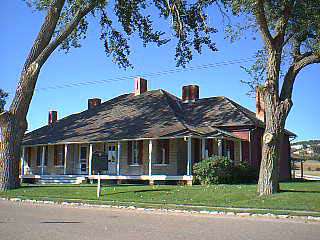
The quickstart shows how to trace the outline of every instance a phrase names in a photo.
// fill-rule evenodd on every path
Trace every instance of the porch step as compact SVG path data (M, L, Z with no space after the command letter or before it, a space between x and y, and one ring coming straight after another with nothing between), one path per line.
M81 184L85 179L85 177L81 176L63 176L59 175L57 176L51 175L53 176L47 175L49 176L41 176L41 177L38 182L38 183L43 184Z

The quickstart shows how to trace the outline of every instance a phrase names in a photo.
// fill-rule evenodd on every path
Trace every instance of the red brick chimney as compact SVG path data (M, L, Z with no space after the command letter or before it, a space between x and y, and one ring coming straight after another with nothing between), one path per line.
M57 111L51 110L50 112L49 110L48 121L48 125L50 125L54 123L58 120L58 115Z
M259 90L259 87L256 87L256 117L260 120L264 122L265 122L265 105L262 92L260 88Z
M199 86L197 85L186 85L188 86L183 86L182 91L182 98L183 102L194 102L199 99Z
M147 80L140 77L138 77L134 79L135 83L134 90L134 95L136 96L141 94L145 92L147 92Z
M88 109L91 109L101 104L101 99L99 98L91 98L93 99L88 99Z

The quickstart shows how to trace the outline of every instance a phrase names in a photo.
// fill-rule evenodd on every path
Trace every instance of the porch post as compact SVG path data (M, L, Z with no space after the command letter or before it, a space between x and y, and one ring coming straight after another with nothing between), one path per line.
M192 138L190 137L188 137L187 150L187 174L188 176L191 175L191 168L192 166L191 167L192 162L191 164L192 158Z
M93 146L91 143L89 146L89 161L88 159L89 163L88 171L89 173L88 174L89 176L92 175L92 160Z
M25 170L24 171L25 165L25 147L22 147L21 163L21 176L24 176Z
M207 139L203 138L201 140L201 147L202 159L203 161L206 157L205 146L206 140Z
M45 174L44 173L44 169L45 155L45 146L42 147L42 151L41 166L41 175Z
M222 141L220 138L218 141L218 155L221 156L222 156L223 152L222 154Z
M148 171L150 178L152 174L152 155L153 141L151 140L149 140L149 171Z
M149 166L148 164L149 169L148 173L149 175L149 185L154 185L154 180L152 178L152 152L153 146L153 142L150 138L149 143Z
M240 161L241 163L243 159L242 152L242 142L240 139L239 146L240 150L239 148L240 159Z
M117 175L120 175L120 164L121 150L121 145L120 141L118 141L118 145L117 160L117 164L116 169Z
M68 146L66 143L64 146L65 150L64 148L64 175L66 175L67 169L67 162L68 150Z

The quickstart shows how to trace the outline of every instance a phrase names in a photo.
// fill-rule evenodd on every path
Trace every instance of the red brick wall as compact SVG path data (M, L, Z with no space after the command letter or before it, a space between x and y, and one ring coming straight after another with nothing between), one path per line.
M260 167L262 152L262 139L264 131L262 128L255 128L257 129L253 129L250 134L250 148L251 152L250 161L251 165L258 168L259 167Z
M279 176L280 180L289 180L291 177L290 153L290 146L289 137L288 135L284 135L282 142L282 144L280 153L279 172ZM260 167L262 154L262 138L264 133L264 129L260 128L256 129L251 132L251 164L256 167Z
M239 129L235 127L225 128L225 130L232 132L236 136L242 139L242 160L249 162L249 164L259 169L261 163L262 151L262 139L264 132L264 128L254 128L250 130L248 129ZM286 180L290 179L291 175L290 154L290 147L289 136L285 135L282 144L280 156L279 170L280 176L280 180Z
M281 157L280 160L280 180L287 180L291 179L291 174L290 149L290 144L289 137L288 135L284 135L282 143L282 146L280 156Z

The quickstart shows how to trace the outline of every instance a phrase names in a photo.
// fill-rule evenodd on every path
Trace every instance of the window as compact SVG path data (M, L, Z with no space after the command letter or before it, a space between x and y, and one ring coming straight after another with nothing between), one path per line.
M227 157L232 160L234 160L234 142L230 140L227 140L223 141L223 156Z
M117 158L117 154L116 147L114 144L109 144L108 147L108 162L115 162Z
M205 158L212 157L213 155L213 139L205 139Z
M156 150L156 164L168 164L169 162L169 140L165 139L167 140L159 140L157 141Z
M133 165L138 165L139 163L138 159L139 157L139 150L138 141L134 141L133 143L132 154L133 157L132 162Z
M87 159L87 147L85 147L81 146L80 149L80 159Z
M86 173L87 171L87 165L88 157L87 159L88 155L87 156L88 152L88 147L86 146L80 146L80 152L79 156L80 160L80 169L81 173Z
M44 166L48 166L48 146L45 146L45 153Z
M143 141L141 140L139 141L129 141L128 144L128 164L131 165L138 165L142 164L143 154Z
M39 146L37 148L37 155L36 164L37 166L41 166L42 154L42 148L43 147Z
M31 165L31 156L32 158L31 154L32 148L31 147L27 147L26 150L26 154L27 152L26 157L26 161L28 166L30 167Z
M40 147L37 147L37 157L36 161L37 159L36 163L37 161L37 166L41 166L42 162L42 157L43 147L45 151L44 153L45 157L44 155L44 166L47 166L48 164L48 146L42 147L38 146Z
M54 165L57 166L63 166L64 164L64 158L65 152L64 145L54 145Z

